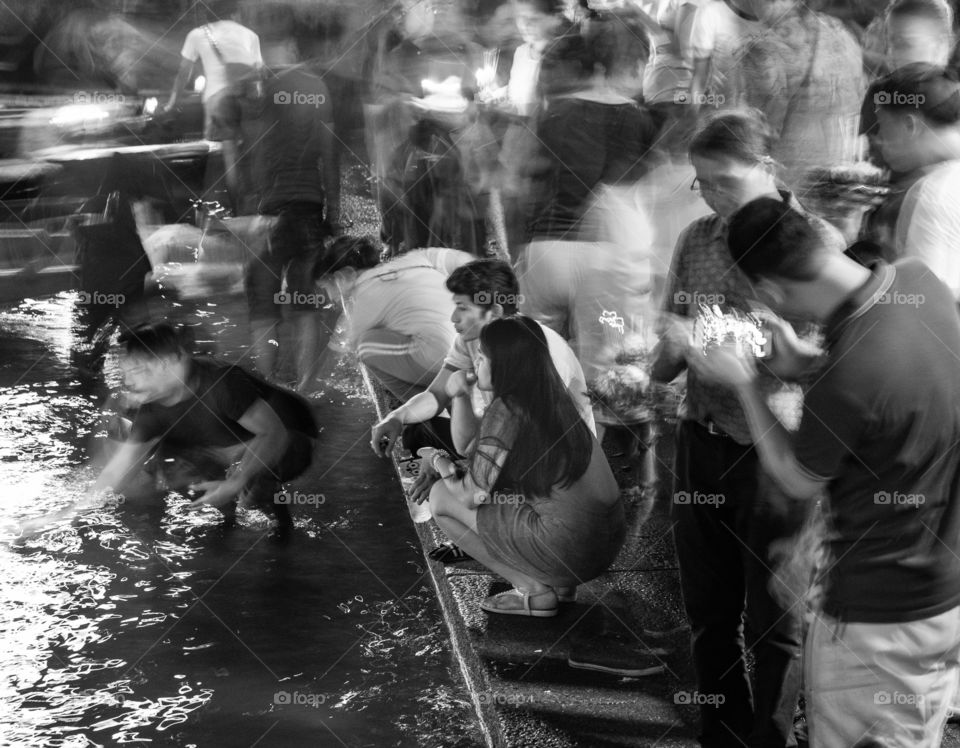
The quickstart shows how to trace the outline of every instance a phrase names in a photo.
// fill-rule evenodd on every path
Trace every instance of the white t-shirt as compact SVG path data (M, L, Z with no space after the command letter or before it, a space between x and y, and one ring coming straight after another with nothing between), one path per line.
M934 166L909 189L905 197L896 226L896 241L898 253L902 256L919 258L950 288L955 297L960 301L960 206L960 160L950 160Z
M596 428L591 404L587 395L587 388L582 368L572 350L563 338L551 329L541 325L547 340L551 357L561 379L566 386L579 412L593 434L596 435ZM467 342L459 334L444 361L444 367L459 370L476 372L476 364L480 351L479 337ZM476 415L480 418L493 398L493 393L475 386L473 390L473 404Z
M508 98L519 114L526 116L530 115L538 102L538 92L537 87L541 64L541 55L535 51L530 43L524 43L515 50L508 85Z
M707 0L698 6L692 23L688 45L691 64L696 59L711 59L706 93L724 97L716 102L717 107L736 107L740 102L742 84L740 66L740 58L750 37L762 30L760 21L737 11L729 5L727 0Z
M215 94L227 88L236 81L228 80L226 68L211 44L206 29L208 27L225 62L244 64L253 67L262 66L263 62L261 54L259 38L253 31L233 21L222 20L210 24L192 29L186 37L181 53L182 57L192 62L201 59L206 82L202 96L203 101L207 101Z
M362 272L347 303L349 312L349 340L351 347L356 348L358 337L375 328L385 328L414 338L432 342L434 351L444 351L456 336L450 318L455 308L451 295L445 284L450 273L457 268L476 259L474 255L458 250L445 248L428 248L408 252L392 260Z

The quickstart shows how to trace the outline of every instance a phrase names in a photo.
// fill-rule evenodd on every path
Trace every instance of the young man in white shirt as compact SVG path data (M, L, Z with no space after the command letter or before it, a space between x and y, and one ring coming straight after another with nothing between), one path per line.
M520 298L517 279L508 263L500 260L482 259L463 265L452 272L445 284L453 295L455 308L451 317L457 336L440 372L425 391L415 396L389 414L372 428L371 446L378 455L387 456L406 425L424 423L450 408L471 404L475 416L479 418L491 399L491 395L475 386L476 361L480 353L479 334L484 325L497 318L515 315ZM553 361L584 420L595 434L596 429L582 369L571 349L559 335L548 328L544 328ZM438 476L434 474L421 474L413 488L412 499L428 492ZM452 445L460 452L466 451L467 443L454 432Z
M181 63L164 111L174 110L185 86L192 77L196 63L200 61L206 80L202 95L205 116L204 135L206 139L223 143L224 177L235 210L240 208L239 202L243 185L239 172L239 150L241 115L240 90L246 80L255 81L263 64L258 35L239 23L240 13L235 0L225 0L214 6L212 14L216 20L193 29L187 35L181 51Z

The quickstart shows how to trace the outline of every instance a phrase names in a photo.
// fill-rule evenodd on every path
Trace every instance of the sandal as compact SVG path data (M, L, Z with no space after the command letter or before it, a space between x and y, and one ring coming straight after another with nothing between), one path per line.
M453 543L448 541L434 548L427 554L430 559L446 564L455 563L472 560L472 557L467 554L461 549Z
M569 586L559 586L554 588L559 603L576 603L577 588L576 584Z
M517 589L512 589L507 591L488 597L481 603L480 608L489 613L534 617L552 617L558 614L558 606L556 602L551 608L538 609L531 608L530 599L550 594L556 597L555 592L551 589L536 593L527 593Z

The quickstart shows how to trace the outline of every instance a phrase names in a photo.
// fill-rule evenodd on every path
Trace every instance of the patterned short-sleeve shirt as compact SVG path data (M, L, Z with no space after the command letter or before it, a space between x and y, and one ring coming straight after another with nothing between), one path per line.
M696 318L701 303L747 312L751 311L751 302L756 297L748 277L736 265L727 247L727 223L719 216L714 214L695 221L682 232L674 255L664 308L669 313L683 317ZM722 385L701 381L693 371L688 371L686 395L682 417L704 423L710 422L741 444L750 444L752 440L747 420L735 391ZM795 429L799 424L803 395L799 386L784 383L760 368L758 385L772 411L788 428ZM829 246L839 252L844 250L843 238L836 228L804 210L791 193L785 191L780 194L794 209L808 217Z

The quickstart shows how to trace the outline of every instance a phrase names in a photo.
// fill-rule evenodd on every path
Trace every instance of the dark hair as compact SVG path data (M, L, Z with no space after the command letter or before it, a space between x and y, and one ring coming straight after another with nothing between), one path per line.
M649 59L651 47L649 34L636 11L627 8L597 13L584 32L584 36L589 54L592 59L592 68L601 65L606 76L611 77L627 72L637 70L638 62L645 62Z
M494 320L482 328L480 335L481 346L490 363L490 373L493 392L519 420L519 437L512 447L503 472L519 491L532 496L548 496L553 486L568 487L586 472L592 456L592 436L555 367L543 329L532 319L519 316Z
M157 358L172 356L178 357L188 355L188 351L192 344L192 336L187 328L176 327L166 322L144 323L124 331L118 337L118 343L127 355L151 356Z
M750 277L777 276L796 281L811 280L816 277L824 247L819 234L807 218L792 208L784 201L769 197L760 197L741 207L730 219L728 227L728 246L735 263Z
M694 134L689 147L690 156L714 157L724 156L752 164L759 163L772 163L772 150L774 143L774 136L763 114L754 108L719 113L707 119L704 125Z
M886 13L887 18L895 16L913 16L926 18L944 26L949 34L953 30L953 7L945 0L897 0L888 6Z
M960 85L956 73L938 66L918 62L903 66L876 82L870 89L876 107L889 110L918 111L930 123L941 125L952 125L960 122Z
M366 236L357 237L341 236L330 242L325 248L314 266L313 275L314 280L346 268L361 270L372 268L379 264L380 250L372 237Z
M214 0L207 4L208 12L214 19L223 20L228 20L240 10L241 0Z
M470 262L455 269L446 280L446 287L453 294L470 296L475 305L488 309L499 303L503 308L504 316L516 315L519 296L519 286L517 278L509 264L503 260L491 259L481 259Z

